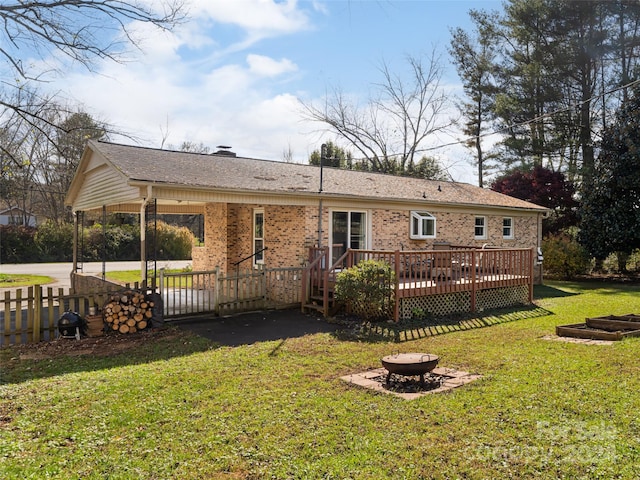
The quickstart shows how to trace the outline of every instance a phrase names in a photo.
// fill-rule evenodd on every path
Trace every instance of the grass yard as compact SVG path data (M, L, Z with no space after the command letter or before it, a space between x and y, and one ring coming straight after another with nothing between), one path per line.
M37 275L15 274L4 274L0 273L0 288L16 288L35 285L45 285L54 281L52 277Z
M640 340L631 338L611 345L585 345L543 339L553 333L556 325L582 322L586 316L640 313L639 285L555 282L536 289L536 307L482 314L461 325L411 325L400 338L416 338L397 342L382 329L365 329L353 335L321 334L226 348L176 330L140 347L111 356L57 356L50 359L28 360L17 347L0 350L0 477L4 479L50 478L63 479L483 479L511 478L636 479L640 462ZM348 385L338 377L380 366L380 357L397 352L431 352L440 356L440 365L483 375L482 379L447 393L429 395L410 401Z
M142 280L141 270L137 269L138 270L127 270L106 272L104 277L108 280L124 284L133 284L137 282L141 282ZM184 288L191 288L191 277L186 277L181 285ZM184 273L184 270L180 269L166 269L165 273ZM172 286L173 279L166 278L165 283L167 287ZM149 273L149 279L154 274L151 270ZM159 272L158 277L159 279Z

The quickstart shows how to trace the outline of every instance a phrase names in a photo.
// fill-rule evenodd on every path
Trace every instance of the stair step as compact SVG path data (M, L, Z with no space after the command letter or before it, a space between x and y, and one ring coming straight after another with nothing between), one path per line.
M305 304L304 307L306 309L310 309L315 310L320 312L324 312L324 308L322 305L310 304Z
M309 298L310 300L322 302L324 301L324 296L322 295L311 295ZM333 301L333 296L331 295L329 295L329 300L330 302Z

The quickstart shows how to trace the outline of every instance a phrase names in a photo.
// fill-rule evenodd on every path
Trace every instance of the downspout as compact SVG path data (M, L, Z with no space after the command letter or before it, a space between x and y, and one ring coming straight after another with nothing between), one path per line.
M318 248L321 248L322 238L322 220L323 200L321 195L320 197L318 211Z
M537 247L534 253L535 257L534 261L534 265L538 266L538 274L537 285L544 285L543 270L543 265L541 261L536 257L542 250L542 222L545 215L543 212L538 215L538 220L537 224L538 232Z
M321 144L320 167L320 171L319 192L318 190L319 196L318 219L318 248L321 248L322 240L322 219L323 201L322 197L323 187L323 165L326 154L327 147L326 144Z

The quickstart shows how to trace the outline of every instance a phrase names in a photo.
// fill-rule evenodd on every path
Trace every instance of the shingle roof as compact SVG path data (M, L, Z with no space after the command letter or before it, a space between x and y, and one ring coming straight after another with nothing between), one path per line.
M102 155L117 169L131 181L165 184L180 187L275 193L302 193L317 194L320 188L320 167L302 164L211 154L201 154L155 149L103 142L89 141L89 147ZM371 199L409 201L422 200L452 204L487 205L500 207L546 211L546 208L518 199L465 183L437 181L367 172L346 170L323 167L323 195Z

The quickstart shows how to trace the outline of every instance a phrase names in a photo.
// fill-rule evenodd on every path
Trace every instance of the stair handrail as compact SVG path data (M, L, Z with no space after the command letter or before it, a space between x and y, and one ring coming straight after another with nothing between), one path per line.
M335 273L338 267L343 265L346 258L352 256L352 249L348 248L343 255L336 260L329 268L325 269L324 274L323 283L324 281L323 298L323 314L326 318L329 314L329 289L328 289L330 273Z
M302 286L301 298L302 302L302 309L304 310L305 303L308 302L310 293L310 283L312 276L312 271L317 269L318 265L322 262L322 260L327 258L329 251L328 247L323 247L319 248L311 246L309 250L310 258L313 251L321 253L314 259L309 258L310 262L303 271Z

